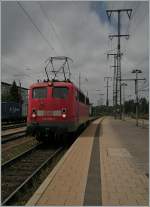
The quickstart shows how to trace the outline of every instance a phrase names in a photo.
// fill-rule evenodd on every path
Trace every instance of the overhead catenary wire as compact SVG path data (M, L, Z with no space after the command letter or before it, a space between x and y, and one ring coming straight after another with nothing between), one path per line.
M148 13L146 11L144 15L140 20L140 21L135 24L134 25L132 28L131 34L133 30L135 32L138 27L139 29L139 24L142 24L144 19L146 19L148 17Z
M143 23L144 18L145 20L147 25L147 29L148 27L147 18L148 20L147 16L147 14L148 16L147 11L144 16L141 20L139 24L139 22L133 26L135 27L134 30L132 26L132 31L130 30L131 36L133 32L131 32L134 31L135 32L138 27L137 26L142 23ZM145 62L145 57L141 59L138 63L138 64L135 65L135 67L137 67L141 65L142 65L143 62ZM129 41L126 45L126 49L125 49L126 51L129 45ZM148 31L146 31L146 34L147 38L146 38L148 41ZM136 11L134 14L135 16ZM148 51L148 46L147 49ZM132 18L133 20L133 17Z
M127 34L131 33L130 34L131 37L132 35L134 30L135 33L135 31L139 25L139 22L138 22L135 24L132 23L134 23L135 15L137 12L139 8L142 4L139 2L138 1L137 5L133 10L133 12L130 19L131 20L133 21L129 21L127 26L126 33ZM126 51L129 45L129 40L125 46L125 49ZM146 16L147 14L147 11L144 16L140 21L141 23ZM132 24L133 26L131 27ZM131 29L132 28L132 31Z
M127 33L131 33L130 28L131 28L131 24L133 24L133 20L133 18L134 18L136 13L138 10L140 6L140 3L138 2L136 7L133 9L133 14L132 12L131 19L129 20L132 20L132 21L129 21L128 22L126 33L129 34Z
M144 80L146 81L142 84L141 85L139 89L140 90L147 89L149 86L149 84L147 80Z
M64 51L64 47L61 41L57 31L56 30L52 22L49 18L45 11L41 5L42 4L38 1L39 2L36 2L39 6L44 16L47 20L49 24L51 27L48 27L54 32L55 36L60 43Z
M146 12L145 12L144 16L140 19L140 23L139 21L135 24L134 25L133 22L134 24L134 20L132 19L135 19L135 15L137 12L139 8L139 7L143 6L140 1L139 3L138 1L137 6L132 10L134 10L132 14L131 19L133 21L129 22L129 23L127 27L127 31L131 33L131 35L133 30L134 32L135 30L143 20L146 16L147 15L149 14ZM132 25L133 24L133 26L132 27L132 32L131 30L131 23ZM131 31L128 31L129 30Z
M17 3L22 10L28 18L32 24L33 24L36 29L40 34L41 36L49 46L51 49L52 50L56 52L55 49L44 35L40 30L36 24L34 22L32 18L26 10L22 5L21 3L17 1Z
M130 27L132 22L133 25L133 21L128 21L130 22L129 23L127 27L127 30L125 30L129 32L130 30L131 36L133 31L135 32L135 30L138 26L139 25L139 21L138 20L136 25L135 23L133 28L132 26L132 32ZM140 57L140 61L138 61L138 63L131 67L135 67L138 68L139 66L143 66L141 65L148 59L147 55L145 58L145 56L141 58ZM146 27L148 30L148 17L147 19L148 14L146 11L143 17L142 15L142 18L140 19L140 23L143 22L144 18L145 20ZM134 10L134 11L131 17L132 20L135 18L135 14L136 14L139 8L142 4L140 3L138 3ZM127 51L130 42L129 42L125 45L126 49L125 50ZM146 29L145 36L146 34L146 38L148 41L148 32ZM148 50L148 47L147 48ZM148 55L148 52L147 53Z

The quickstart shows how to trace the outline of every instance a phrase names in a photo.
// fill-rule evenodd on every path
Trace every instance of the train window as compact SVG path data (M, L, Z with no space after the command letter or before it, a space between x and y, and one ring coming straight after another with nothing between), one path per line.
M32 98L36 98L40 99L48 97L47 96L47 88L46 87L43 87L39 88L34 88L32 94Z
M66 98L66 97L68 93L68 88L66 87L53 87L53 97L56 98Z

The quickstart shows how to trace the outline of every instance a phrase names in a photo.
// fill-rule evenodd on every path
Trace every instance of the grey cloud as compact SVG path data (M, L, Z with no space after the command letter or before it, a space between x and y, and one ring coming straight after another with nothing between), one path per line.
M20 75L24 87L28 87L34 81L45 78L44 72L44 62L48 57L56 55L65 55L73 58L74 62L71 66L72 77L76 84L78 84L78 80L79 72L81 72L81 85L85 92L89 91L92 102L96 102L98 95L95 91L97 89L101 89L103 93L105 90L104 76L112 76L113 71L108 66L113 64L112 59L107 61L106 56L108 45L108 35L115 29L108 24L106 20L104 25L94 10L91 11L90 6L91 2L40 2L40 3L48 18L47 20L38 3L34 2L21 2L21 3L30 15L37 26L55 49L55 51L50 48L17 4L13 2L2 3L2 80L10 82L12 81L16 73ZM148 52L145 48L148 46L148 41L146 38L148 25L145 22L144 15L148 13L147 4L141 2L140 5L136 2L106 2L106 8L112 9L124 6L124 8L134 7L138 9L131 25L131 29L132 35L128 42L121 40L122 50L126 49L122 63L122 73L128 76L130 73L130 66L137 64L139 60L145 59L141 66L143 66L143 76L148 74ZM123 18L123 25L125 28L128 24L128 20ZM128 93L133 92L134 94L133 87L130 83ZM141 23L136 27L136 31L132 29L132 27L139 22ZM113 44L112 48L116 48L116 40L113 40ZM32 70L28 71L26 70L29 66ZM6 16L6 3L7 5L7 19ZM88 77L88 82L84 80ZM113 94L111 90L109 94Z

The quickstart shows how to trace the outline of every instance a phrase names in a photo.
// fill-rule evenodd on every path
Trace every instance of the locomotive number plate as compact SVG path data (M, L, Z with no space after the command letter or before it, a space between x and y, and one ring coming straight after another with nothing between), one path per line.
M44 116L44 111L42 110L37 110L37 116Z
M62 114L61 110L48 111L38 110L37 113L38 116L61 116L61 112Z
M59 110L55 110L57 111L53 111L53 116L61 116L61 111Z
M52 116L52 111L45 111L45 116Z

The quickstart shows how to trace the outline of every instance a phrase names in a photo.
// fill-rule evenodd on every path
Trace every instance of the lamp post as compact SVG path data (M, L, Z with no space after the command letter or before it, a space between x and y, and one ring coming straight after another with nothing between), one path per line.
M125 119L125 86L127 86L127 84L126 83L122 83L121 85L123 88L123 112L122 110L123 114L122 115L124 121Z
M111 82L112 78L113 77L104 77L104 81L107 80L107 85L104 87L107 87L107 91L106 104L107 108L109 106L108 93L108 88L112 86L109 86L108 84L110 79Z
M105 95L102 93L96 95L99 95L99 103L97 103L98 112L100 113L100 105L102 105L102 100L101 96ZM100 89L96 89L97 93L98 92L102 91Z
M139 114L138 109L138 103L139 105L138 101L139 103L138 98L138 73L142 73L142 71L138 69L136 69L131 72L136 74L135 84L135 88L136 102L136 126L138 126L138 112Z
M99 102L101 100L102 100L101 96L105 95L102 93L98 95L100 96ZM96 89L97 92L102 91L100 89Z
M102 95L103 96L105 95L101 93L100 95L99 93L100 99L99 98L100 102L100 105L104 104L103 103Z

